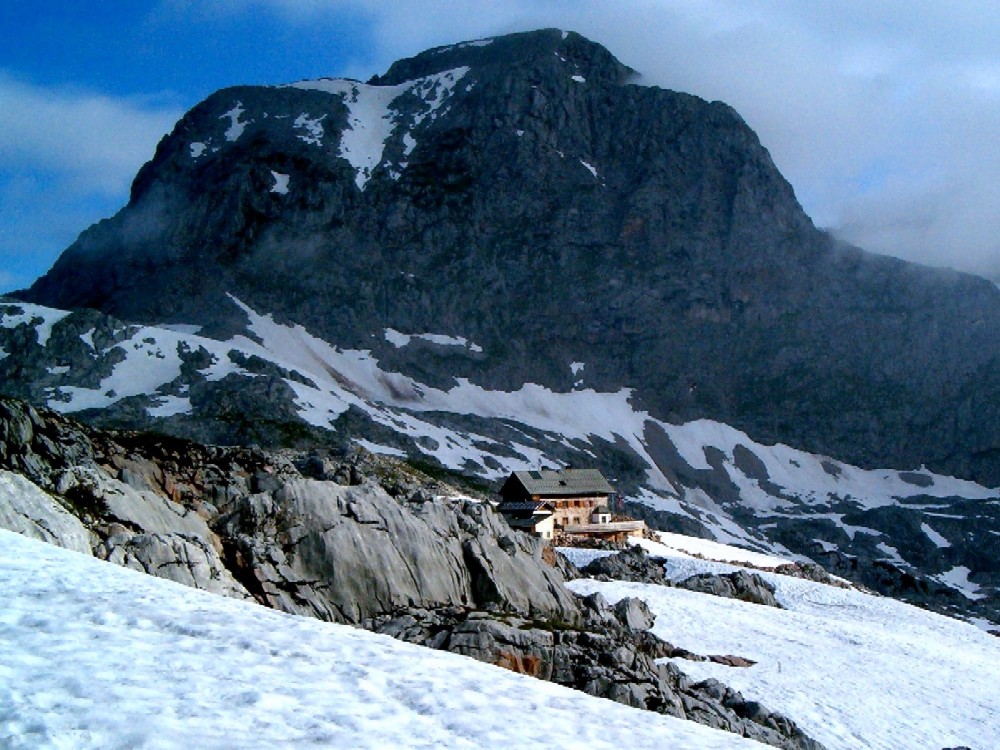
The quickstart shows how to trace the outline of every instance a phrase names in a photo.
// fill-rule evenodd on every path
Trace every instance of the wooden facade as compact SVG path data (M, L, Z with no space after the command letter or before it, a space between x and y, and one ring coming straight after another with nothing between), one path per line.
M600 521L610 521L610 513L608 509L614 490L597 469L566 469L517 472L512 473L500 489L502 500L498 508L512 523L523 527L524 522L543 508L551 510L554 531L558 531L573 526L587 526Z

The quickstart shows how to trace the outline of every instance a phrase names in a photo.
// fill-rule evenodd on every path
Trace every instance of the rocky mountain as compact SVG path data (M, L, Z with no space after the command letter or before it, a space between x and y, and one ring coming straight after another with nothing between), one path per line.
M842 247L815 229L751 129L726 105L630 82L633 74L604 49L577 35L550 30L440 48L397 63L367 84L341 80L302 81L285 87L242 87L218 91L183 117L136 178L127 208L87 231L21 299L58 308L91 307L130 322L198 324L211 335L243 333L247 315L226 294L343 348L369 348L385 365L437 386L465 377L489 390L514 390L529 382L567 391L579 381L602 392L632 387L634 402L659 418L709 418L732 425L763 441L779 441L867 466L917 466L1000 484L1000 368L1000 290L979 278L926 269ZM476 343L450 350L444 364L397 345L389 332L442 334Z
M841 245L814 227L752 130L725 104L643 85L605 49L575 34L549 30L441 47L396 64L367 83L334 79L218 91L183 117L136 178L127 207L83 233L43 278L0 308L0 386L4 392L101 424L157 430L223 444L343 445L350 440L490 481L509 471L556 463L597 465L616 480L629 509L654 524L815 559L874 587L995 621L1000 580L1000 399L1000 290L980 278L914 266Z

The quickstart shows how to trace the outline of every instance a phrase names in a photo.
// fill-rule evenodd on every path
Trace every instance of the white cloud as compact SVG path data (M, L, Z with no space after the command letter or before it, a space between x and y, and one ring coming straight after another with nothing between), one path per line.
M395 58L416 53L429 46L512 31L549 26L572 29L604 44L624 62L641 72L648 83L725 101L735 107L755 130L815 221L870 249L920 261L1000 276L1000 188L995 187L1000 151L1000 5L903 0L790 3L778 0L620 0L612 5L600 0L487 0L386 2L367 0L227 0L229 9L269 6L291 23L309 23L347 11L366 14L373 23L378 69L330 72L362 77L382 70Z
M173 125L182 113L178 109L149 107L138 103L90 92L34 86L17 80L0 72L0 98L5 104L0 110L0 166L6 169L30 167L58 175L84 191L108 194L120 194L126 192L138 168L152 156L156 143Z
M130 184L141 165L153 155L156 144L182 114L179 110L78 90L41 87L18 81L0 70L0 208L0 292L29 284L90 224L109 215L127 201Z
M866 248L914 260L952 266L1000 278L1000 109L1000 7L977 3L941 3L934 0L898 0L789 3L785 0L588 0L216 0L160 0L161 21L255 14L285 32L322 25L334 34L345 17L368 19L372 36L362 45L367 63L325 73L363 78L382 71L394 60L439 44L546 26L573 29L601 43L642 74L647 83L728 102L753 126L815 222ZM0 74L0 169L43 169L58 178L61 189L82 195L123 196L136 171L181 112L87 92L31 86Z

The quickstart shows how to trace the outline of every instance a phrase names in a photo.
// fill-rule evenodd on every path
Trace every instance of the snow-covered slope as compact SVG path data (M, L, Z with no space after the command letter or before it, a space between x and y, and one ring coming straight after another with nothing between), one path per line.
M890 599L776 574L760 574L774 585L781 609L654 585L580 580L569 584L578 593L600 592L611 601L630 595L644 599L658 616L652 631L679 647L701 654L735 654L758 662L750 668L733 668L710 662L677 660L681 669L696 679L715 677L751 698L794 717L806 732L832 750L900 750L904 748L995 748L1000 731L1000 640L970 625ZM666 557L668 576L676 581L701 572L729 572L735 568L729 564L694 558L658 544L651 550ZM740 560L740 551L718 555L721 559Z
M688 722L630 708L458 656L414 646L346 627L290 616L170 583L0 530L0 746L13 750L42 747L88 749L339 747L344 748L539 748L629 748L715 750L761 747L757 743Z
M280 322L231 296L220 303L237 308L247 319L246 332L224 341L198 335L198 326L129 326L90 314L66 312L24 303L0 305L0 372L30 383L22 394L67 414L101 410L142 428L217 419L218 393L262 389L274 403L264 407L322 429L340 430L350 417L352 437L373 451L414 456L493 481L515 471L562 463L599 466L616 481L629 511L657 526L698 533L784 557L809 557L872 586L898 587L905 595L933 599L944 590L943 605L998 621L994 578L1000 550L1000 491L926 470L866 469L783 445L766 445L725 424L703 420L674 425L649 415L628 388L606 393L579 384L563 392L529 382L512 391L490 390L463 378L432 385L383 365L374 351L378 342L409 353L414 362L440 356L489 356L480 345L458 332L380 330L373 334L373 349L343 349L292 322ZM583 362L566 362L575 377L587 371ZM899 585L910 574L923 581L922 588Z

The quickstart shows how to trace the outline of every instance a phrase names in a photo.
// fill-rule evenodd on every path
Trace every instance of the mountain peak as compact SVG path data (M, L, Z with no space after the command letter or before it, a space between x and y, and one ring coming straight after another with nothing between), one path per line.
M372 77L370 83L376 85L394 85L464 66L476 69L492 67L522 68L530 65L540 69L551 65L574 65L578 70L577 74L593 82L620 83L635 72L621 63L605 48L575 32L556 29L543 29L463 42L430 49L415 56L394 62L384 75Z
M343 348L370 351L388 369L445 392L458 381L507 394L531 384L561 392L583 387L610 394L629 392L644 411L660 419L714 418L765 442L780 442L870 466L926 466L983 481L1000 482L1000 367L1000 293L967 278L945 285L929 272L839 249L812 225L753 131L728 106L656 87L623 85L631 71L604 48L573 32L542 30L454 44L399 61L370 83L329 79L276 87L243 87L219 91L187 113L135 180L131 202L117 216L87 231L21 299L54 307L93 307L128 322L194 324L221 341L246 332L249 316L232 298ZM421 355L440 335L453 344Z

